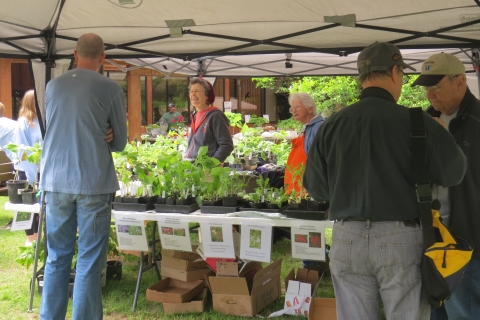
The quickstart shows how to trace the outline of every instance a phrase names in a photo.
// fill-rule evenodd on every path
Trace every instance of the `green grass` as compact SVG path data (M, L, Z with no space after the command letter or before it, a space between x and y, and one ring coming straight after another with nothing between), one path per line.
M240 317L225 315L212 311L211 300L207 303L207 309L204 313L198 314L172 315L163 315L163 304L146 301L145 296L146 288L157 281L154 270L149 270L143 274L136 311L132 312L133 299L138 273L138 266L124 266L121 281L108 281L103 291L104 319L110 320L131 319L197 319L222 320L239 319ZM27 269L14 261L19 254L18 247L23 245L26 239L23 231L12 232L1 227L0 232L0 302L1 318L11 320L22 319L39 319L39 310L41 295L35 294L32 313L27 312L29 301L29 289L32 267ZM273 246L272 253L272 261L282 258L281 286L284 293L284 279L291 269L301 267L302 261L292 258L290 253L291 247L290 240L282 239ZM323 297L334 297L333 288L330 277L324 277L318 293ZM4 210L4 205L8 197L0 197L0 226L4 226L13 216L13 212ZM283 308L284 300L282 296L260 313L263 316L267 316L272 312ZM331 244L331 233L327 231L327 243ZM68 309L67 318L71 318L71 300ZM276 319L294 319L294 316L276 317Z

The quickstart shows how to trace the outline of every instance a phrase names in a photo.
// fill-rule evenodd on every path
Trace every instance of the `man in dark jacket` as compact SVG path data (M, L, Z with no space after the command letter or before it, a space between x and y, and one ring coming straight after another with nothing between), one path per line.
M416 195L410 129L410 119L408 109L396 103L401 93L404 68L410 68L403 60L400 50L390 43L374 43L360 52L357 63L362 91L360 101L336 113L320 127L309 153L303 180L305 188L315 201L330 201L329 219L335 220L330 255L330 266L337 304L337 318L341 320L362 319L379 319L382 300L386 319L429 319L430 307L422 292L420 265L422 255L423 237L420 225ZM466 158L449 133L424 112L424 120L427 142L428 179L444 186L452 186L461 182L466 169Z
M446 188L434 184L432 189L434 198L438 199L441 204L440 213L444 222L453 233L470 241L474 246L473 256L467 267L463 278L450 298L445 304L449 319L477 319L480 315L480 233L477 229L480 225L480 101L473 96L466 84L465 68L461 61L451 54L439 53L430 57L423 63L421 75L412 85L424 86L431 105L427 111L436 120L447 128L453 136L456 142L462 149L467 158L468 167L462 182L458 185Z

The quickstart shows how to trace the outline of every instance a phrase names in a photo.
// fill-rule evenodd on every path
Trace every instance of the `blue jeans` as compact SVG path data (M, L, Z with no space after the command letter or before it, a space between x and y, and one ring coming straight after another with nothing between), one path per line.
M423 240L422 231L419 225L407 225L401 222L336 221L333 228L332 243L330 254L330 268L336 297L337 315L337 320L376 320L381 318L381 301L383 301L384 309L386 318L390 320L428 320L430 316L430 307L425 296L422 295L422 288L420 266Z
M82 195L51 192L46 192L46 231L48 254L45 268L43 293L41 303L40 316L41 320L64 320L67 311L69 278L76 242L77 226L78 228L78 252L73 297L73 320L93 320L102 319L103 315L101 284L100 280L101 272L106 263L111 217L111 194L93 195Z
M461 320L480 319L480 258L472 258L467 266L462 279L455 289L450 299L445 302L445 305L447 312L449 320Z

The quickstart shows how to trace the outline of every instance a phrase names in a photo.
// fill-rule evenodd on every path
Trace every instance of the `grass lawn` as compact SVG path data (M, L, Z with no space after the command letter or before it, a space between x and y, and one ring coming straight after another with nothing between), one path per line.
M13 216L13 212L4 210L4 205L8 198L0 196L0 302L1 318L10 320L21 319L39 319L39 310L41 295L35 294L32 313L28 313L30 280L32 273L32 266L28 270L14 261L19 254L18 247L23 245L26 239L24 231L13 232L3 227ZM138 266L123 266L122 281L108 281L103 291L104 319L118 320L123 319L196 319L223 320L236 319L240 317L221 314L212 310L211 301L207 302L207 310L201 314L173 315L169 316L163 315L163 304L146 301L145 296L146 288L157 281L155 273L152 269L143 274L136 312L132 312L133 299L138 273ZM273 246L272 255L272 261L283 258L281 281L284 292L284 279L290 270L301 266L303 262L291 258L290 249L290 241L284 238ZM318 294L323 297L334 297L333 288L330 277L324 277ZM271 312L282 309L284 301L282 296L260 313L264 316L268 316ZM71 303L69 303L67 318L71 318ZM276 317L276 319L294 319L294 316ZM327 234L327 239L331 239L331 234Z

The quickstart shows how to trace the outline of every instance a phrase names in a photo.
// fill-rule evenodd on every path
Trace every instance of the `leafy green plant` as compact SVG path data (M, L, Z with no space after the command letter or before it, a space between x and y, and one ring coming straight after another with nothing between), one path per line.
M21 265L25 266L27 270L34 263L35 253L36 252L37 240L34 240L30 246L20 246L19 249L19 254L15 261ZM40 244L39 261L44 261L45 257L45 246L44 239L42 239Z
M242 115L238 113L226 112L224 113L227 118L228 119L231 126L241 128L243 127Z
M21 162L26 161L27 159L27 153L25 152L26 146L22 144L20 145L10 142L4 147L7 149L11 152L17 155L18 165L16 171L15 170L14 180L18 180L18 174Z
M252 124L256 127L260 127L264 125L267 121L266 119L262 117L258 117L254 114L252 114L248 123L251 124Z
M271 188L267 194L266 197L266 201L270 203L272 203L278 206L278 208L282 208L283 204L288 201L289 197L289 196L285 194L285 192L283 188L275 189L277 188Z
M38 178L38 174L40 167L40 162L42 154L42 146L38 143L34 143L34 145L32 146L26 147L27 155L27 159L29 163L35 164L36 168L36 171L34 177L33 189L32 192L35 193L37 192Z
M297 133L300 132L303 126L304 125L300 122L295 120L294 119L292 116L291 118L284 120L282 120L278 121L277 126L278 129L281 130L285 130L296 131Z

